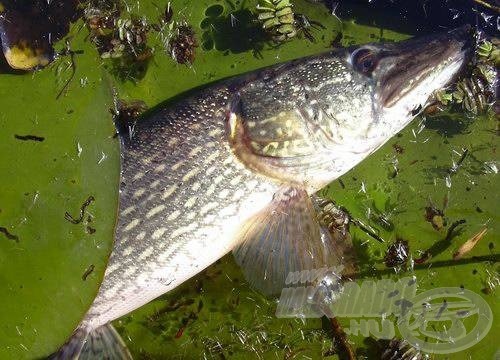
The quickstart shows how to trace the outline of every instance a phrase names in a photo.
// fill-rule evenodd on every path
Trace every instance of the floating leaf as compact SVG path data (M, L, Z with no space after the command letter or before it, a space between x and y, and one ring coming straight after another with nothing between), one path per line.
M6 229L0 237L0 359L40 358L46 356L59 347L72 332L90 305L98 289L112 245L117 204L119 167L118 140L113 138L114 128L109 110L112 106L111 89L96 65L99 58L96 52L84 43L82 34L73 44L85 49L85 54L77 57L75 79L88 78L87 86L81 87L76 80L70 84L66 94L56 100L58 89L55 72L48 68L33 75L0 75L0 103L2 107L0 119L0 228ZM100 162L102 154L107 157Z

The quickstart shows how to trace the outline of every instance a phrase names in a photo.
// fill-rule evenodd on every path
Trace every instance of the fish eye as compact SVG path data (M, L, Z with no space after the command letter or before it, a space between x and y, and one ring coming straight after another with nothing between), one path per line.
M373 71L377 65L378 61L377 54L371 50L366 48L360 48L353 52L351 56L351 61L354 68L361 73L370 76Z

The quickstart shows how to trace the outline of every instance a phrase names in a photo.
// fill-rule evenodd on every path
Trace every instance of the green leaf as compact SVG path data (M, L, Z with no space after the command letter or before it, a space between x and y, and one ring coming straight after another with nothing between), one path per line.
M85 51L83 55L75 55L76 73L66 92L56 101L56 97L71 72L69 68L57 75L54 66L33 74L15 75L0 75L0 213L0 226L15 237L10 239L0 232L0 359L19 359L46 356L58 348L74 330L94 298L100 284L112 244L117 205L119 166L119 143L114 136L114 128L109 110L112 104L111 90L100 69L98 55L84 40L81 32L72 45ZM75 219L79 219L81 206L91 195L95 200L86 207L82 221L76 224L70 222L66 212ZM58 76L64 77L64 81L56 81Z
M481 57L488 58L491 53L493 50L493 45L491 42L484 40L478 45L476 53Z

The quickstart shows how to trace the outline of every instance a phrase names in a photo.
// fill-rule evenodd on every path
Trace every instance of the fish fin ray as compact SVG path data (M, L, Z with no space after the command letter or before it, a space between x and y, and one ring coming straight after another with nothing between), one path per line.
M330 236L322 230L316 217L315 207L305 189L294 187L283 187L275 195L271 204L248 221L242 228L240 242L233 251L236 261L241 267L248 282L255 288L268 295L279 294L282 289L286 287L285 282L289 273L307 270L312 270L339 265L340 260L335 252L335 248Z
M80 328L75 331L70 339L59 350L48 358L50 360L95 360L99 359L116 360L131 360L132 357L122 339L112 325L108 323L89 332L85 328Z

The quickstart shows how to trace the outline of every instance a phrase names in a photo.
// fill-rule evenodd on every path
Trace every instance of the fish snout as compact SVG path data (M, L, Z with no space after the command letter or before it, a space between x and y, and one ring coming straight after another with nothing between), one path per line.
M377 86L378 97L381 105L386 108L393 107L402 99L412 94L419 94L420 98L429 96L433 92L443 87L455 78L465 64L469 62L474 51L474 31L469 24L456 29L412 39L393 44L388 44L380 49L381 55L378 68L374 75Z

